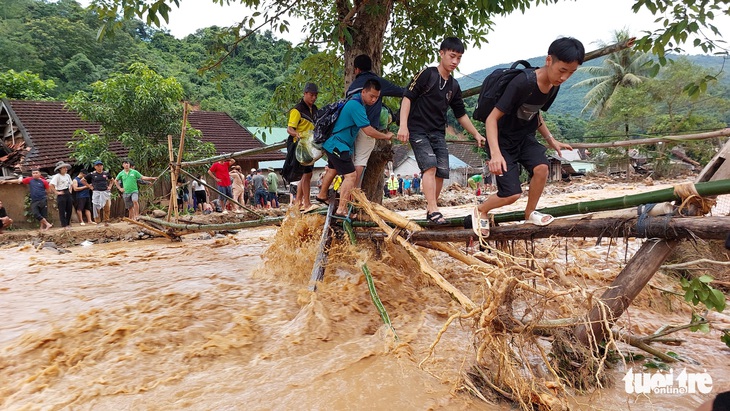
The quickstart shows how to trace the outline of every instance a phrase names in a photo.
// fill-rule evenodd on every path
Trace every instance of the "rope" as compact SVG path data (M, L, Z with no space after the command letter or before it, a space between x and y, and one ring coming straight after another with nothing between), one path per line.
M683 215L704 215L708 214L716 203L716 199L706 198L702 198L697 191L694 183L689 182L674 186L674 195L680 198L682 202L679 208L678 212Z
M650 211L658 204L653 203L638 206L637 211L638 216L636 226L637 235L646 238L667 238L670 223L672 220L674 213L667 213L660 217L653 217L649 215ZM654 224L655 220L660 220L660 224Z

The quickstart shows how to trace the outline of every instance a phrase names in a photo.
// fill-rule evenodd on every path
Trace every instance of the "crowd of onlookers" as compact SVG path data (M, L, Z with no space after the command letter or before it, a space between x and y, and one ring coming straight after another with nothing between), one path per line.
M391 173L389 177L386 173L385 176L386 177L383 188L385 198L393 198L399 196L408 196L416 194L421 194L421 179L417 173L412 176L408 175L404 177L399 174Z

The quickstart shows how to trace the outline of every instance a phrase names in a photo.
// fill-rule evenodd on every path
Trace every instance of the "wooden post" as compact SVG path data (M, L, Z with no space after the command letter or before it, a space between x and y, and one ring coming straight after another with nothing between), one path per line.
M171 164L171 169L173 169L175 178L173 185L173 191L175 192L175 196L177 197L176 191L177 187L177 179L179 178L182 159L184 151L184 144L188 114L188 103L184 101L184 109L181 132L176 166ZM178 216L177 203L176 198L175 202L175 207L176 217Z
M619 274L605 293L601 296L599 304L593 306L588 315L587 324L582 324L576 327L575 332L577 340L585 345L595 346L604 340L614 322L623 314L643 288L647 284L679 242L675 240L671 241L646 241L640 249Z
M174 213L177 218L177 202L176 193L177 171L173 164L174 164L174 157L172 141L172 135L168 135L168 145L169 159L171 167L171 190L167 216L165 220L169 221Z
M667 257L680 242L675 240L662 240L654 242L646 242L618 275L609 288L600 298L600 302L592 307L585 322L574 329L575 336L580 343L592 347L603 341L614 323L632 303L634 299L662 265ZM705 169L696 182L720 180L727 177L723 174L716 172L721 169L724 159L717 155ZM726 148L730 154L730 141L727 142L723 153Z

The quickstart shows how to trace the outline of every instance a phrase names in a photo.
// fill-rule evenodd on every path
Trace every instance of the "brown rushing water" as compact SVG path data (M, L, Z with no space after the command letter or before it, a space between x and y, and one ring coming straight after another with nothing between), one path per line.
M26 247L0 249L0 408L11 410L110 410L114 409L191 410L243 409L248 410L430 410L508 410L511 406L486 404L459 390L461 373L472 365L474 357L472 324L455 322L443 336L432 358L419 367L442 324L460 307L414 270L406 255L394 248L383 248L379 260L365 251L342 247L333 252L334 260L317 294L307 290L320 221L314 216L301 219L290 233L270 228L244 230L235 236L207 240L188 238L181 244L161 240L115 243L72 248L68 255ZM622 366L613 372L617 385L575 399L575 409L618 410L692 410L710 395L626 395L621 379L626 371ZM689 371L706 371L714 378L714 393L729 389L730 351L722 347L718 335L680 334L689 342L671 349L694 361L685 365ZM668 323L686 323L688 314L660 307L662 316L632 308L627 325L634 333L647 334ZM400 340L395 343L374 309L358 264L367 261ZM465 268L433 252L430 256L446 278L460 288L472 283ZM614 250L610 262L596 250L595 264L585 270L618 272L623 252ZM713 318L730 329L729 317L720 315ZM665 304L648 298L643 304ZM295 241L306 244L293 252Z

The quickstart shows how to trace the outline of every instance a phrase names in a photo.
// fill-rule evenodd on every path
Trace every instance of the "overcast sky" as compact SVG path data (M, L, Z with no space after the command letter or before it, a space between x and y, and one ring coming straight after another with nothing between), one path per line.
M653 22L657 17L644 10L637 14L631 11L634 0L577 0L533 7L524 14L518 12L503 18L496 18L493 32L488 35L489 44L477 49L469 44L456 77L495 65L547 54L548 45L555 39L562 36L570 36L582 40L588 52L598 48L597 41L611 42L613 32L624 27L628 28L631 34L640 37L643 31L656 29L659 25ZM176 37L181 38L201 28L212 26L231 26L252 12L240 5L222 7L209 0L181 1L179 9L174 6L170 16L170 24L165 27ZM290 33L276 34L296 44L303 39L302 22L288 19L292 24ZM723 16L715 19L715 25L721 29L730 27L730 18ZM699 54L702 50L686 48L692 54ZM82 4L90 3L86 0Z

